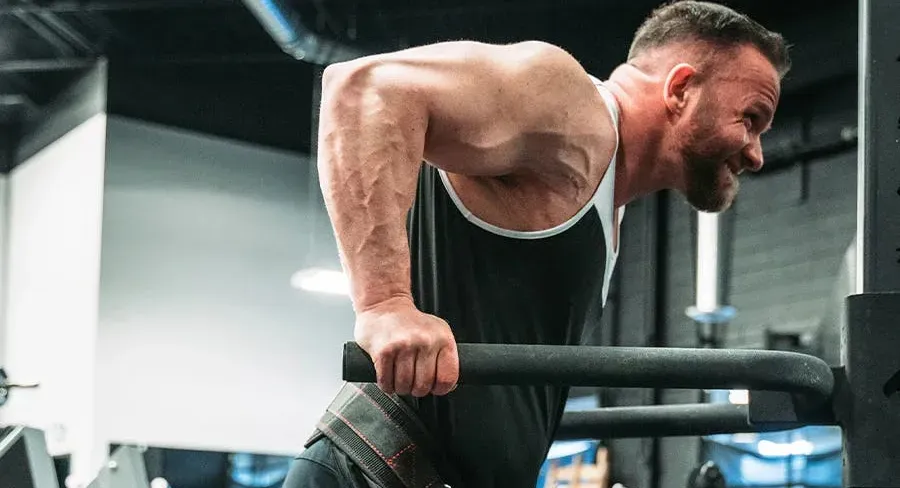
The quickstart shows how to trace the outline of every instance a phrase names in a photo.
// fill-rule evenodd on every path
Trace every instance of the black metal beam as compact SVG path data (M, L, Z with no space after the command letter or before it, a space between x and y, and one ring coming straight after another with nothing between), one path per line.
M0 14L21 12L26 13L50 12L61 13L88 12L121 12L151 10L187 9L234 7L241 6L240 0L120 0L116 1L108 0L57 0L59 1L42 2L38 4L7 1L0 3Z
M455 16L490 15L507 16L511 14L524 13L532 14L556 10L569 10L577 8L587 8L596 9L600 4L595 0L569 0L565 2L542 0L525 1L521 0L499 0L473 4L459 5L448 2L441 5L428 5L412 8L391 9L390 5L386 5L377 13L382 20L411 22L432 19L444 19Z
M755 350L674 348L483 344L464 344L458 344L460 367L459 383L478 384L528 385L545 384L634 388L701 389L744 389L791 392L808 398L811 403L825 402L832 396L834 379L831 368L822 360L813 356L791 352ZM343 380L353 382L374 382L375 370L371 359L355 341L344 345Z
M88 68L95 65L99 60L94 58L54 58L52 59L32 59L10 60L0 60L0 74L5 73L19 73L34 72L75 70Z
M76 51L70 43L51 28L46 25L31 14L22 12L14 12L12 15L18 19L20 23L34 33L53 48L57 55L65 57L75 55Z
M780 431L799 427L803 424L768 426L763 424L752 425L749 421L748 405L714 404L680 404L669 405L630 407L615 407L584 411L568 412L564 414L557 432L556 439L563 440L629 438L689 436L701 436L721 434Z
M56 33L59 37L72 46L79 52L85 54L93 54L97 52L98 48L95 43L88 39L74 27L62 19L54 13L45 11L33 14Z
M159 57L150 56L141 58L123 59L111 59L119 65L192 65L211 64L215 65L238 64L296 64L297 61L282 53L262 54L235 54L227 55L185 56ZM26 73L33 72L74 70L88 68L99 62L103 58L79 57L65 57L61 58L21 59L0 60L0 75L7 73Z
M122 65L142 65L147 66L156 64L161 65L240 65L267 64L298 64L298 61L281 52L273 52L269 53L240 53L196 55L160 56L148 56L133 58L126 58L122 56L110 56L110 61Z

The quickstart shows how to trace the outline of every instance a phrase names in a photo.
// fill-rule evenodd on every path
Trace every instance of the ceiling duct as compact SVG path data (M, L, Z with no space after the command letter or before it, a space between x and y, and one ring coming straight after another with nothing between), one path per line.
M325 38L309 29L301 22L299 13L294 9L285 5L282 0L242 0L281 49L296 59L319 65L325 65L357 58L368 54L360 49L335 40Z

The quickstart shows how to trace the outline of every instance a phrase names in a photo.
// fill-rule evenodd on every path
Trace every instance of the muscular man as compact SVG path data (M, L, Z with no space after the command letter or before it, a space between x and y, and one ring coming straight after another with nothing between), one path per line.
M783 38L725 6L686 0L656 9L638 29L626 61L603 82L591 77L567 51L539 41L495 46L474 42L447 42L368 57L329 67L324 74L318 157L322 186L344 267L352 285L356 341L373 357L379 389L404 399L436 440L445 462L457 472L441 480L455 487L533 487L564 409L568 389L542 386L455 386L458 378L457 342L579 345L584 330L598 326L618 251L618 230L626 203L660 189L676 189L699 211L721 211L730 205L738 189L738 174L764 165L760 137L772 122L789 60ZM364 486L369 482L329 438L320 436L297 460L286 483L286 488Z

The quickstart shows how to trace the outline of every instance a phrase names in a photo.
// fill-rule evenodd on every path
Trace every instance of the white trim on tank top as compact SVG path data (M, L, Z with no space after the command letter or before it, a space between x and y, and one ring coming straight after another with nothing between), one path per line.
M454 189L446 172L438 169L440 176L449 195L459 210L467 220L479 227L492 233L507 237L519 239L540 239L559 234L570 228L582 218L593 207L595 202L604 194L605 186L601 181L590 200L572 217L566 221L551 228L534 231L523 231L506 229L489 223L476 216L464 204ZM612 162L609 167L612 168Z

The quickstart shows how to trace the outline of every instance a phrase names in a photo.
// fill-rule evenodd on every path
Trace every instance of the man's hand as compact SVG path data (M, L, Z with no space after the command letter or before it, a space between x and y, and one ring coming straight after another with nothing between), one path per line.
M355 326L355 340L372 358L376 370L378 386L387 393L421 397L429 394L444 395L453 390L458 380L459 364L456 342L449 325L441 318L420 312L409 298L391 298L375 306L359 311Z

